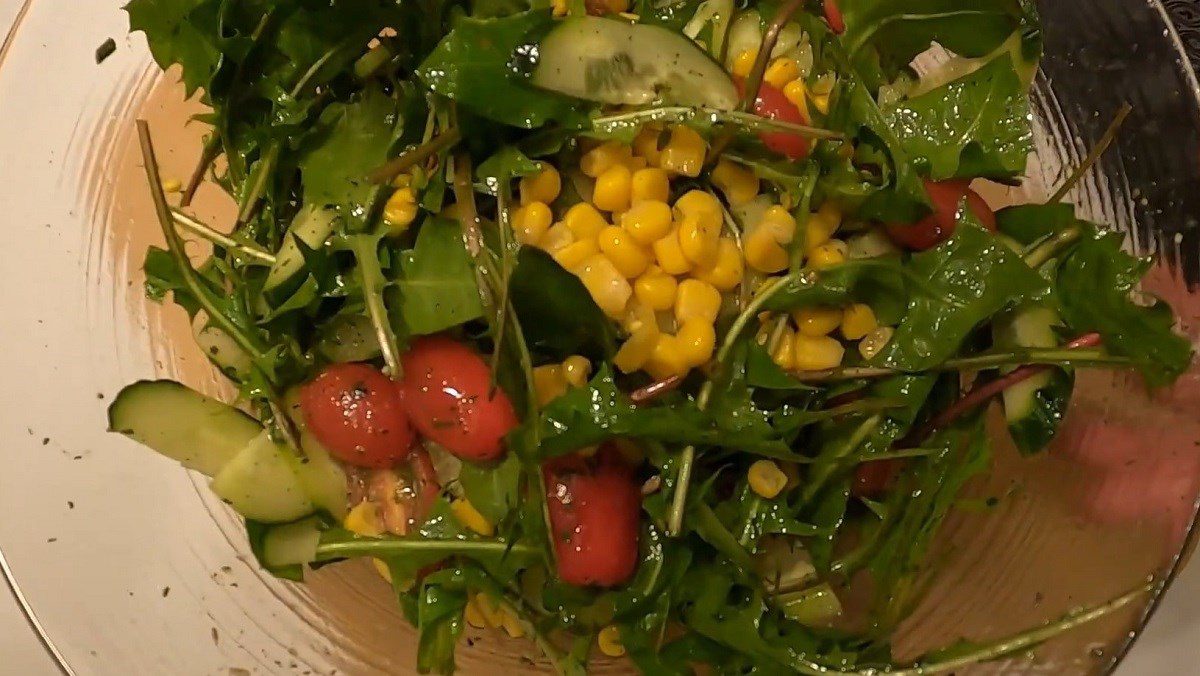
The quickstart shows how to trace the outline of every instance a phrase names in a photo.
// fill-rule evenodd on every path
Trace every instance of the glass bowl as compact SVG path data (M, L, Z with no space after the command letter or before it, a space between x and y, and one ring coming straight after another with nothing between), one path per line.
M223 386L192 342L183 313L145 301L138 269L145 247L160 239L141 174L132 120L144 116L154 125L165 177L185 178L199 152L202 128L184 123L199 107L183 100L176 74L156 71L140 36L128 37L120 0L30 0L0 50L0 207L7 235L1 255L0 439L0 561L10 584L21 591L51 652L67 673L248 673L343 674L410 673L414 667L414 634L399 616L389 587L360 562L323 568L303 586L277 581L256 568L235 515L208 491L205 480L104 430L107 401L122 385L145 376L174 377L218 395ZM1099 372L1082 377L1062 436L1051 452L1023 461L1001 444L994 473L975 484L940 536L927 598L896 637L900 658L956 641L996 638L1120 594L1154 578L1160 591L1181 565L1200 489L1200 375L1195 368L1174 389L1149 396L1136 378ZM1086 216L1128 233L1132 249L1162 258L1146 289L1170 300L1195 338L1200 307L1194 284L1200 279L1200 93L1190 57L1200 56L1200 9L1190 1L1042 1L1047 53L1032 101L1038 149L1023 187L988 191L994 204L1045 197L1091 148L1124 100L1135 107L1117 143L1071 195ZM1116 668L1160 599L1158 591L1124 610L1023 654L975 670L988 673L1097 673ZM523 673L543 668L532 645L470 630L458 654L464 674ZM218 223L229 214L214 189L204 189L196 203L201 216ZM95 48L111 36L118 50L99 65ZM597 671L624 671L628 665L612 660L597 663ZM1189 633L1193 653L1200 630L1194 623ZM1182 662L1164 665L1167 673L1183 670Z

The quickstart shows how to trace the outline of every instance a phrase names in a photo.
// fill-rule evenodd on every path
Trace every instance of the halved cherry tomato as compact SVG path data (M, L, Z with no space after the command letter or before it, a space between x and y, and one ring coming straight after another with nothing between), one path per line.
M559 578L572 585L611 587L625 582L633 575L638 559L639 521L641 493L633 471L620 457L619 451L606 445L593 458L571 455L552 460L543 466L547 489L547 498Z
M795 105L788 100L781 90L764 81L760 87L754 103L754 112L761 117L806 126L809 122ZM788 132L760 132L758 136L767 148L794 160L802 159L807 156L809 149L808 141L804 137ZM741 78L734 78L740 95L744 96L745 84Z
M839 35L845 32L845 21L836 0L824 0L824 15L831 29L834 33Z
M852 495L862 498L877 498L884 494L890 486L902 467L902 461L898 459L887 459L883 460L869 461L857 466L851 488Z
M934 247L953 235L956 225L959 204L964 197L971 212L985 228L994 232L996 228L995 214L979 194L970 188L968 180L950 180L937 182L926 180L925 187L933 207L933 212L914 224L887 224L886 230L893 241L912 250L924 250Z
M314 379L301 388L300 407L308 426L317 440L338 459L350 465L368 468L386 468L395 465L406 457L414 441L414 433L393 382L375 368L362 363L340 363L328 366Z
M461 459L475 461L488 461L499 457L504 453L503 437L518 424L511 402L503 391L492 387L490 369L481 356L468 346L444 336L428 336L416 340L402 359L404 378L399 387L412 423L423 436L439 444Z

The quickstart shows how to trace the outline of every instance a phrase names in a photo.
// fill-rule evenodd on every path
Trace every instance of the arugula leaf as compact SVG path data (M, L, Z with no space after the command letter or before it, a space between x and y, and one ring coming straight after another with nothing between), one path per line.
M220 65L223 50L219 42L219 14L222 3L217 0L131 0L124 8L128 12L131 32L141 31L145 33L154 59L163 70L177 64L181 66L187 96L191 97L197 89L207 86Z
M509 297L519 320L527 342L531 348L559 360L578 353L594 359L608 359L616 352L616 331L613 324L598 306L580 280L562 267L548 253L533 247L522 247L517 254L517 263L509 281Z
M463 244L461 226L452 220L440 218L430 218L422 225L418 233L415 248L402 253L400 259L401 275L397 282L403 301L392 305L398 308L404 327L413 335L426 335L439 332L483 316L483 309L476 283L473 263Z
M417 70L417 76L431 91L454 100L481 116L515 127L530 129L555 121L571 126L581 126L586 119L585 104L561 95L534 88L527 80L532 69L526 62L537 51L532 46L555 24L550 10L533 10L525 13L494 19L462 18Z
M1035 203L1006 207L996 212L997 227L1000 232L1027 246L1055 233L1063 231L1077 223L1074 205L1068 203L1040 204Z
M903 101L884 113L909 158L926 168L932 179L939 180L960 177L1008 177L1022 174L1032 146L1032 131L1028 122L1029 107L1027 93L1009 58L1000 56L973 73L917 97Z
M1045 281L1018 256L975 222L974 217L964 208L954 236L937 247L914 255L908 267L914 276L926 280L924 291L910 299L908 311L892 339L874 361L888 367L910 372L928 370L956 354L966 337L976 326L1010 305L1044 294L1048 291Z
M775 292L763 306L764 310L789 311L804 307L819 305L841 306L856 302L869 304L881 322L890 324L901 320L910 301L907 278L908 273L899 259L878 258L872 259L852 260L824 270L810 272L790 279L786 286Z
M454 658L457 641L465 627L463 615L468 601L467 591L437 583L437 572L420 587L417 609L418 648L417 655L417 668L420 673L452 674L455 670Z
M330 104L321 115L319 123L322 131L308 141L302 150L299 162L307 204L332 207L338 212L350 232L362 232L375 214L381 188L367 180L367 173L385 162L392 148L405 133L410 111L412 91L400 89L399 98L387 95L381 88L373 87L364 91L355 102Z
M541 163L530 159L519 149L513 146L505 146L479 165L475 171L481 183L476 186L483 193L495 196L498 192L497 184L501 181L507 181L536 173L541 169Z
M794 390L811 391L815 389L811 385L801 382L778 366L767 351L765 347L752 341L747 350L745 376L746 384L751 387L772 390Z
M1188 369L1194 354L1189 340L1173 331L1175 316L1167 302L1156 299L1148 306L1133 302L1131 294L1152 264L1151 258L1135 258L1122 250L1123 234L1105 231L1084 239L1068 254L1059 269L1056 294L1063 318L1074 333L1099 332L1106 348L1116 354L1130 357L1151 387L1170 384Z
M463 463L458 476L458 481L462 487L466 497L475 508L492 523L499 523L505 520L509 513L518 506L520 497L520 480L522 468L519 460L515 454L508 454L504 460L492 467L469 462Z

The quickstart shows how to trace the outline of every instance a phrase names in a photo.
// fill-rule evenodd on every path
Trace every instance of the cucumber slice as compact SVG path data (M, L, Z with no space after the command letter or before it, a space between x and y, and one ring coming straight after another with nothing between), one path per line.
M109 430L123 434L180 463L185 467L213 476L263 430L261 423L238 409L203 395L173 380L138 381L124 388L108 408Z
M577 98L611 104L643 105L657 102L689 106L703 106L731 111L738 103L738 92L730 77L721 66L687 37L664 27L589 16L565 19L540 42L538 64L533 73L532 84Z
M263 565L268 568L275 568L312 563L316 558L317 549L320 539L320 521L316 516L299 521L270 527L263 537L261 557Z
M230 335L220 328L209 323L208 316L203 310L196 314L192 325L194 338L209 359L226 375L241 382L252 371L252 359L237 343Z
M1026 307L1015 312L1008 321L997 323L995 340L998 345L1043 348L1055 346L1058 342L1052 326L1060 323L1056 313L1051 309L1043 307ZM1051 383L1054 375L1053 371L1046 371L1005 390L1002 395L1006 418L1010 424L1020 420L1032 414L1037 403L1036 394Z
M331 362L353 362L368 361L380 356L381 350L373 325L367 317L355 315L337 318L321 329L317 349L319 353Z
M310 500L316 507L324 510L340 521L348 513L347 475L340 465L331 457L329 453L310 433L301 432L300 441L305 458L296 458L294 454L288 453L289 459L293 461L293 469Z
M314 512L314 505L294 468L299 463L290 448L274 442L264 430L234 456L214 478L211 484L211 489L246 518L268 523L279 523L295 521Z
M803 591L784 594L777 597L777 602L784 615L806 626L826 626L835 618L842 614L842 607L836 594L827 582Z
M299 238L310 249L316 249L324 244L332 232L335 212L322 207L305 206L293 221L276 256L276 261L272 266L264 285L264 292L274 297L288 294L303 278L305 260L295 240Z

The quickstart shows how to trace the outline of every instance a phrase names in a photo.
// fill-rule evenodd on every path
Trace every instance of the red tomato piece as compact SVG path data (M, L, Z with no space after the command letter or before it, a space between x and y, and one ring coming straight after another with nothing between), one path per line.
M857 466L851 488L852 496L863 498L878 498L886 492L902 467L902 462L898 459L888 459L884 460L868 461Z
M461 459L475 461L490 461L504 454L503 437L518 424L511 401L501 389L492 387L490 369L481 356L470 347L444 336L429 336L417 339L402 359L404 378L399 387L412 423L423 436L439 444Z
M965 196L969 209L986 229L996 232L996 215L979 194L970 188L968 180L950 180L937 182L926 180L925 187L933 207L933 212L914 224L887 224L886 230L893 241L912 250L920 251L934 247L952 236L956 227L959 204Z
M318 441L327 448L334 457L350 465L368 468L386 468L395 465L406 457L414 441L414 433L393 382L375 368L362 363L341 363L328 366L314 379L301 388L300 403L302 413L309 428Z
M754 112L761 117L801 125L810 124L796 105L787 99L781 90L768 83L762 82L754 104ZM807 139L794 133L781 132L761 132L757 135L766 147L793 160L803 159L809 153L809 145ZM742 79L734 78L740 95L744 96L745 85Z
M563 581L573 585L611 587L624 583L632 577L638 563L639 517L642 496L633 471L621 458L615 449L605 445L595 457L590 459L575 455L558 458L547 463L543 467L547 488L547 498L559 576Z
M824 15L831 29L834 33L839 35L845 32L846 29L844 19L836 0L824 0Z

